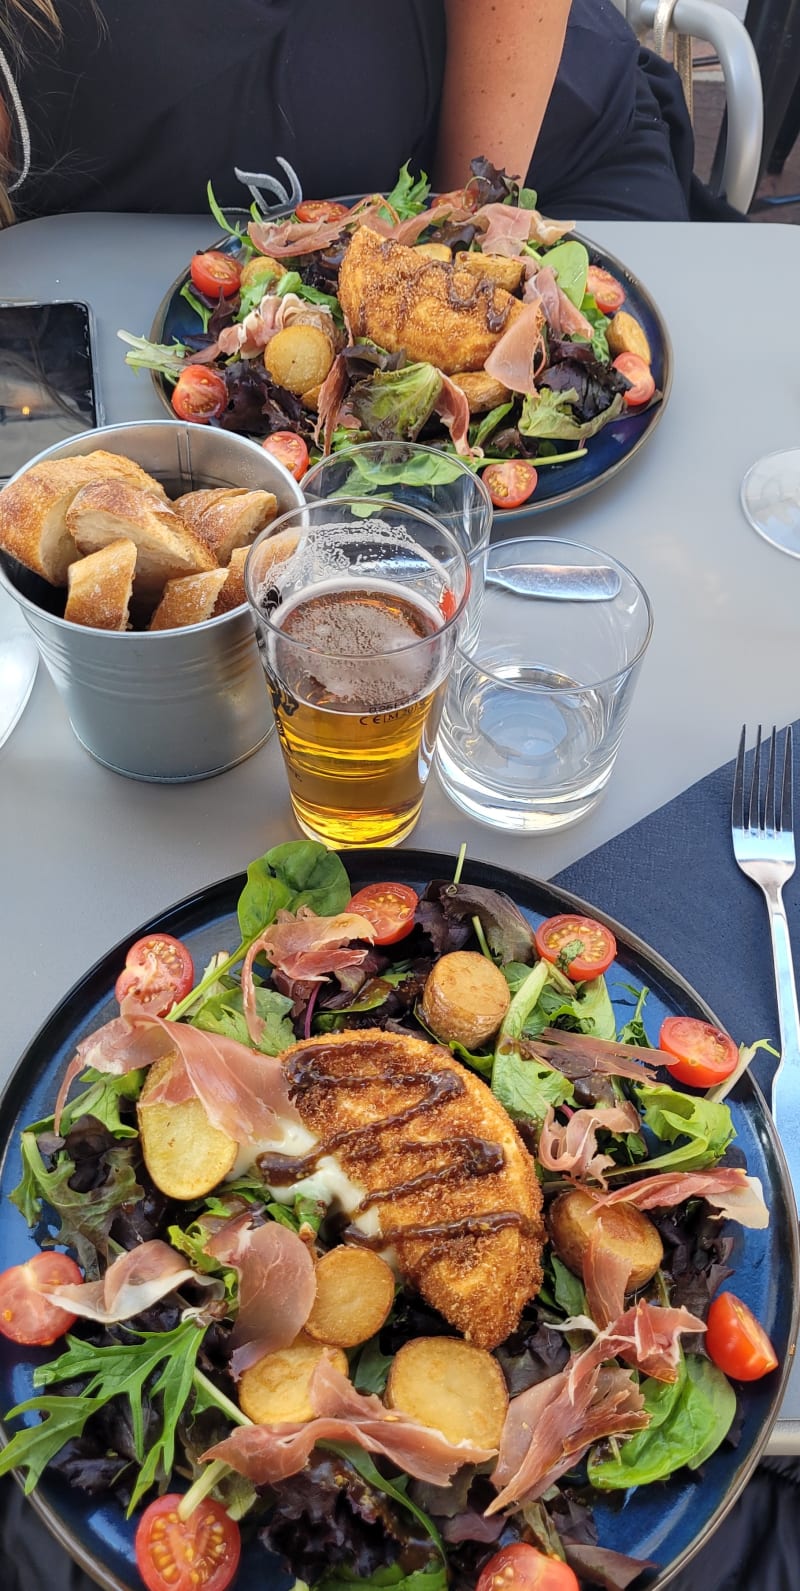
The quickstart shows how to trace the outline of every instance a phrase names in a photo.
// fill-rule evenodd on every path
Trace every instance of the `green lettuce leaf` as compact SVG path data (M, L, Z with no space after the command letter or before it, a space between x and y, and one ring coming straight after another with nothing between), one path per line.
M368 379L357 383L350 395L351 406L362 425L374 436L389 439L400 437L415 439L432 412L439 396L443 378L433 365L417 361L398 370L377 371Z
M589 438L618 416L623 409L623 396L617 393L608 408L591 420L579 423L574 417L572 406L577 400L577 393L573 388L557 393L544 386L534 395L527 395L524 400L519 426L520 432L527 436L566 440L576 440Z
M676 1091L664 1084L635 1084L635 1090L646 1128L662 1141L673 1144L682 1139L677 1148L648 1159L647 1171L696 1171L716 1163L736 1136L729 1107L721 1102L714 1102L701 1095L691 1095Z
M401 169L394 187L387 196L387 200L400 219L411 219L427 207L430 193L430 185L426 173L422 172L418 178L414 179L409 170L409 162L406 162ZM390 212L386 209L383 213L390 219Z
M523 1028L523 1037L537 1038L544 1028L558 1024L566 1028L606 1040L614 1040L616 1036L615 1017L604 976L579 984L573 998L566 997L550 985L546 985L534 1010Z
M79 1264L89 1278L97 1275L97 1251L104 1252L107 1247L108 1232L121 1206L142 1198L143 1191L137 1182L132 1162L133 1146L125 1145L109 1150L105 1158L109 1175L101 1186L79 1193L68 1186L75 1173L75 1163L62 1151L53 1170L47 1171L33 1131L24 1131L20 1138L23 1172L20 1182L8 1197L33 1227L51 1211L58 1219L57 1231L51 1241L75 1249Z

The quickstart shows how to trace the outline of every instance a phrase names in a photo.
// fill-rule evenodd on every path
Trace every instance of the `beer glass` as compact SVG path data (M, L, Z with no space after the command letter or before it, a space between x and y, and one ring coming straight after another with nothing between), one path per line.
M337 847L392 845L407 837L417 820L429 771L457 630L469 593L469 565L454 536L430 516L410 507L370 497L309 503L278 518L255 541L245 564L245 582L287 772L292 806L301 829L311 837Z

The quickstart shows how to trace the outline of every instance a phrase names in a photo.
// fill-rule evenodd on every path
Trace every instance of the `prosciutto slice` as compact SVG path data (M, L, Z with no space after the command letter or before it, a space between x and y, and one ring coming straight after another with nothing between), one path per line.
M206 1242L206 1253L237 1270L239 1277L239 1306L232 1340L234 1348L230 1367L235 1379L266 1355L289 1346L296 1338L308 1319L316 1294L314 1263L309 1250L297 1234L278 1222L270 1221L254 1228L249 1211L228 1222Z
M220 331L217 341L217 351L227 355L240 353L243 358L252 358L265 348L277 332L293 324L300 315L309 316L309 304L296 294L288 293L281 296L274 294L265 296L257 307L246 316L243 322L225 327ZM334 336L334 326L332 317L326 306L320 306L314 309L314 316L324 326L323 316L330 324L331 341Z
M377 1396L359 1394L345 1376L325 1356L316 1367L310 1383L310 1398L315 1417L306 1423L241 1427L202 1455L202 1462L221 1459L256 1485L276 1484L302 1469L316 1443L323 1441L356 1443L366 1451L382 1455L410 1475L434 1485L446 1485L461 1465L482 1463L493 1456L493 1451L465 1442L452 1444L442 1433L422 1425L398 1411L387 1409Z
M537 209L529 210L503 204L491 203L479 208L471 218L481 229L487 229L481 245L486 252L509 253L511 249L486 246L494 241L513 240L517 234L521 237L520 247L512 250L515 255L520 254L522 245L528 240L549 246L574 229L574 222L552 220L541 215Z
M441 377L441 386L433 408L448 429L457 453L463 457L483 457L482 449L470 447L468 440L468 431L470 416L468 400L463 390L444 373L438 372Z
M637 1132L641 1125L638 1111L629 1101L618 1105L573 1111L565 1126L557 1122L554 1109L549 1106L540 1134L537 1150L537 1157L544 1168L568 1176L577 1181L591 1177L606 1188L605 1171L614 1164L613 1156L597 1151L597 1135L602 1129L617 1133Z
M642 1395L629 1372L617 1366L602 1367L603 1351L594 1344L573 1358L565 1370L511 1399L502 1435L499 1458L491 1479L499 1494L485 1511L487 1516L538 1499L599 1440L612 1435L630 1434L645 1427L649 1422Z
M314 439L318 444L321 433L324 437L323 449L326 456L330 453L333 434L339 419L340 411L348 386L348 375L347 362L341 352L335 357L330 369L321 386L318 397L318 417L314 432Z
M218 1279L195 1273L187 1264L186 1259L161 1240L151 1240L116 1258L99 1281L68 1284L42 1290L51 1301L75 1315L107 1325L127 1320L141 1313L185 1283L190 1282L219 1289Z
M529 394L535 390L534 373L538 359L543 356L544 347L542 331L544 318L541 302L537 300L524 305L521 311L501 335L484 364L485 371L512 391Z
M739 1168L718 1167L696 1172L676 1172L653 1175L611 1193L600 1196L600 1203L611 1205L626 1202L642 1210L668 1208L694 1197L702 1197L719 1210L721 1216L737 1220L741 1225L755 1229L765 1229L769 1223L769 1213L764 1202L760 1181Z
M349 967L359 967L369 954L369 946L354 946L353 940L374 940L375 930L368 920L356 913L345 912L329 918L318 917L308 906L301 906L296 915L283 911L278 912L276 922L268 927L251 946L242 968L243 1009L249 1034L254 1043L258 1043L264 1024L256 1009L253 969L257 956L262 953L285 978L316 984L323 982L330 973Z
M684 1308L659 1307L641 1300L611 1323L596 1339L592 1347L604 1357L620 1358L653 1379L668 1382L677 1380L680 1364L680 1336L687 1333L705 1333L705 1323Z
M584 1254L583 1265L583 1278L590 1316L596 1325L603 1328L622 1315L625 1307L625 1292L631 1273L630 1259L618 1251L610 1249L604 1242L601 1219L597 1221Z

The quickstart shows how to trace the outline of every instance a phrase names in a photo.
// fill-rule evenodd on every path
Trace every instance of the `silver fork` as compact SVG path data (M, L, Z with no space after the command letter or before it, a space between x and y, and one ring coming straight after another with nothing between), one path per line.
M782 775L777 774L777 734L774 726L770 736L765 790L762 798L762 733L759 725L748 794L745 790L745 726L742 730L735 770L732 809L732 834L735 859L743 872L761 888L766 900L769 914L779 1020L781 1057L773 1079L772 1110L798 1195L800 1195L800 1020L788 923L782 896L783 886L795 873L795 844L792 823L793 794L792 727L787 728L784 740Z

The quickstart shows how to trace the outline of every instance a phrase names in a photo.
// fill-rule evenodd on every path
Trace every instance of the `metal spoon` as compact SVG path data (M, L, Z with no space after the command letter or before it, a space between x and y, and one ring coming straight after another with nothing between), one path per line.
M23 712L30 695L38 667L39 652L33 636L19 629L0 642L0 747L11 734Z
M487 571L485 585L499 587L514 594L548 600L571 601L605 601L613 599L621 590L621 578L617 570L609 566L580 566L515 564L505 568Z

